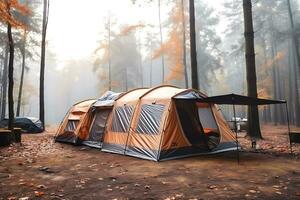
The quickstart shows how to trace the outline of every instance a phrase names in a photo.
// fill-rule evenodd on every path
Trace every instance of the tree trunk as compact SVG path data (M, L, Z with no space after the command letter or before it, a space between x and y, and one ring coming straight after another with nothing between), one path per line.
M289 111L290 116L289 116L291 125L292 124L295 124L295 117L296 117L294 113L295 113L295 107L293 103L294 97L294 92L295 90L294 85L294 81L295 81L293 76L294 70L294 68L292 64L292 60L293 58L291 50L291 43L289 40L288 45L288 68L289 66L288 72L289 82L288 99L288 108L290 112Z
M158 0L158 9L159 23L160 39L160 44L163 49L163 38L162 29L161 14L161 0ZM162 84L164 84L165 80L165 65L164 54L164 50L163 50L161 58L162 64Z
M12 131L13 131L14 125L14 107L13 92L14 80L13 80L14 62L14 42L12 37L11 26L8 22L7 32L9 44L9 56L8 75L8 81L9 79L8 86L8 104L9 112L8 129ZM8 10L10 13L10 9L8 4Z
M18 98L17 107L16 116L20 116L21 101L22 97L23 88L24 74L25 70L26 54L26 40L27 34L25 29L24 31L24 35L21 53L22 53L22 64L21 73L19 89L18 94Z
M49 6L49 2L48 0L44 0L43 3L43 14L42 33L41 54L40 73L40 108L39 117L43 125L43 129L45 129L45 114L44 95L44 80L45 68L45 64L46 38L47 28L48 18Z
M6 114L7 91L8 68L9 52L9 45L7 44L5 52L4 64L3 68L2 81L2 100L1 115L1 119L4 119Z
M291 8L290 0L287 0L287 4L288 8L289 18L291 27L293 44L295 52L295 56L297 61L296 65L297 63L299 71L300 73L300 63L299 42L296 35L295 31L293 15Z
M111 64L111 18L109 15L108 30L108 52L109 56L108 54L109 64L108 62L109 66L108 66L109 68L109 87L108 85L110 92L112 89L112 79Z
M140 74L139 72L140 80L140 87L143 87L144 86L143 81L144 83L143 72L143 61L141 49L142 49L141 38L140 30L139 29L138 36L138 43L139 59L139 68Z
M197 63L197 58L196 45L196 41L195 22L195 15L194 0L189 0L189 5L190 23L190 47L191 65L191 74L192 84L192 88L198 90L199 88L198 72Z
M257 88L256 73L254 45L254 34L253 30L252 11L252 5L251 0L243 0L244 21L245 41L245 54L246 60L247 82L247 88L248 96L252 97L257 98ZM248 133L249 137L262 138L260 127L259 119L258 108L257 106L248 106Z
M152 79L153 71L153 58L152 60L153 54L153 45L152 34L151 32L151 36L150 41L151 39L150 44L150 56L151 54L150 59L150 74L149 72L150 78L150 87L152 87L152 81L153 77Z
M300 102L299 91L299 84L298 86L299 77L298 75L300 70L299 69L295 67L294 70L294 85L295 91L294 93L295 97L294 95L295 111L295 118L296 124L294 124L298 127L300 127L300 104L299 100ZM293 58L292 63L296 63L297 62L296 59L297 59L294 51L293 50L294 54L293 52Z
M188 74L187 69L186 52L186 33L185 29L186 27L185 23L184 6L184 0L181 0L181 7L182 13L181 11L182 17L182 23L183 39L183 45L182 43L183 47L182 46L183 50L183 65L184 69L185 83L185 88L188 88Z
M278 63L274 61L272 67L272 73L273 89L273 98L275 99L279 99L278 88L278 79L277 81L278 75L277 64L275 63ZM280 120L279 119L279 114L278 105L273 105L274 111L274 122L276 126ZM272 59L274 60L275 58L275 53L276 53L273 46L275 41L273 39L272 42L273 44L271 48Z
M300 70L300 63L299 42L296 36L294 24L293 14L291 8L290 0L287 0L288 11L291 28L292 38L293 52L292 56L293 55L292 63L296 63L294 64L298 66L297 68L294 68L294 85L295 91L294 95L295 111L295 125L298 127L300 127L300 109L299 96L298 81Z

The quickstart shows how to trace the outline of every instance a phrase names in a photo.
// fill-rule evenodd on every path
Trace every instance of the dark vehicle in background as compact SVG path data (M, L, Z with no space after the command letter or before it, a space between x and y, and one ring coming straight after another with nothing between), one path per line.
M16 117L14 121L14 126L20 128L21 128L23 133L39 133L43 132L43 125L41 121L39 119L31 117ZM6 118L0 121L0 128L7 128L8 126L8 119Z

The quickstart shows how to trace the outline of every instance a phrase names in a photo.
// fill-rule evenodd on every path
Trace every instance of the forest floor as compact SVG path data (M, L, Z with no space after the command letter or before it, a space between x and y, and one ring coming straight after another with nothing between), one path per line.
M49 130L44 133L35 135L31 134L23 135L22 145L15 144L8 147L0 147L0 199L18 200L35 199L142 199L162 199L166 200L189 199L223 199L300 199L300 145L293 147L295 155L290 155L288 141L285 127L274 127L268 126L263 129L264 140L258 142L258 148L265 149L254 151L250 149L250 142L245 138L239 138L244 150L240 155L240 165L236 159L236 152L231 152L210 156L200 156L189 158L159 162L148 161L131 157L101 152L99 150L81 146L75 146L53 142L54 131Z

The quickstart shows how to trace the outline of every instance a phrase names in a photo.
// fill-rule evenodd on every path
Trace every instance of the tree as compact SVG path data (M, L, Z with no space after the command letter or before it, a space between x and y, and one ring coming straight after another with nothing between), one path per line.
M293 14L292 12L290 0L287 0L288 13L290 22L291 30L292 37L293 43L295 54L296 59L298 63L298 66L300 72L300 62L299 43L298 39L296 35L296 32L294 23Z
M164 42L163 39L162 27L161 14L161 0L158 0L158 9L159 23L160 39L161 46L162 46ZM165 63L164 54L163 52L161 56L162 68L162 85L165 81Z
M244 23L245 49L246 66L247 78L247 88L248 96L252 97L257 98L257 93L256 70L255 61L254 38L253 26L252 13L252 4L251 0L243 0ZM258 108L259 107L251 105L253 106L248 106L248 135L252 137L258 138L262 138L260 128L258 109Z
M43 129L45 129L45 114L44 95L44 83L45 65L45 60L46 42L46 37L48 20L49 8L49 0L44 0L43 3L43 14L42 33L41 52L40 74L40 100L39 105L40 110L39 113L39 117L43 125Z
M192 88L195 89L199 89L198 71L197 60L196 44L196 40L195 21L195 13L194 0L189 0L189 6L190 24L190 47L191 65L191 70Z
M185 28L186 30L185 17L185 13L184 0L181 0L181 9L182 25L182 31L183 29L182 33L183 37L182 39L183 53L183 65L184 69L185 83L185 88L188 88L188 74L187 69L186 52L186 33Z
M38 42L37 38L33 35L31 33L41 34L38 28L39 17L38 19L34 13L34 12L39 4L29 3L29 1L27 0L23 0L22 3L28 7L32 11L30 15L16 15L16 18L26 26L26 29L22 29L22 30L17 32L14 34L15 42L16 49L18 49L20 53L21 65L21 70L19 82L19 89L18 94L17 105L16 116L19 116L20 114L22 102L23 93L23 89L25 73L29 70L29 68L26 64L26 60L29 58L32 59L34 58L34 54L37 54L36 50L39 45Z
M9 113L8 128L13 131L14 111L13 89L14 83L14 78L13 74L14 70L14 41L12 35L12 27L18 27L25 28L22 23L17 20L13 15L12 17L12 11L19 12L19 13L24 15L29 13L29 11L26 6L21 5L17 0L6 0L0 2L0 20L5 22L7 25L7 31L8 43L9 51L8 72L8 103Z
M214 92L220 81L216 76L224 67L221 62L223 57L224 57L224 53L220 51L219 47L222 45L220 36L216 32L216 27L219 22L219 18L216 16L217 14L214 9L207 4L205 0L195 1L195 18L196 42L197 62L199 86L201 86L201 91L205 92L208 94Z
M185 57L186 57L185 51L186 47L185 38L185 31L184 27L185 27L183 19L183 9L182 4L183 2L179 0L175 0L173 3L169 13L168 22L167 28L169 33L165 40L163 44L158 47L155 51L152 58L158 58L163 55L164 55L166 59L166 67L169 68L168 74L165 77L165 83L170 83L172 80L172 84L187 87L186 68L186 61ZM186 79L183 81L184 77Z
M6 114L6 108L7 92L8 74L8 65L9 49L8 44L6 41L5 49L5 53L3 65L2 79L1 84L2 82L2 94L1 99L2 97L1 106L1 119L4 119Z
M9 55L8 74L8 101L9 115L8 128L11 130L13 130L14 115L14 107L13 92L14 82L13 78L14 64L14 43L11 30L11 25L12 24L8 23L7 32L8 36L9 50ZM9 11L10 13L10 6L8 3L7 8Z

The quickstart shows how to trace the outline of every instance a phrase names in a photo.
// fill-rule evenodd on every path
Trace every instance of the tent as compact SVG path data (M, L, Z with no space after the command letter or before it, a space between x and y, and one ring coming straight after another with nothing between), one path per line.
M132 90L122 95L115 100L115 104L108 120L103 142L102 151L128 155L132 156L156 161L202 154L210 154L227 151L236 150L235 136L224 119L216 105L208 103L197 102L197 100L207 96L193 89L180 89L176 87L166 85L148 89L143 88Z
M109 115L111 112L116 98L120 96L121 93L115 93L111 91L108 91L103 95L91 106L91 110L89 112L89 116L90 114L92 119L90 125L89 132L87 136L82 143L88 146L97 148L101 148L102 146L103 135L105 130L106 123Z
M14 120L14 126L22 129L23 132L30 133L39 133L43 132L43 127L42 123L39 119L31 117L16 117ZM3 119L2 121L1 119L0 126L2 128L6 128L8 125L8 119Z
M281 104L285 104L286 108L286 113L288 125L288 129L290 144L290 149L292 154L292 145L290 135L290 130L289 117L287 103L285 100L275 100L258 98L247 96L240 95L231 93L233 94L228 94L203 98L196 101L201 102L208 103L223 104L232 105L233 107L235 131L236 135L237 153L237 159L239 163L239 150L237 132L237 127L236 112L235 105L249 105L247 106L256 105L262 105Z
M86 100L73 105L71 108L68 112L60 125L58 129L55 137L55 141L62 142L64 142L76 144L81 143L87 136L89 132L89 128L91 123L91 118L90 109L92 105L97 101L95 100Z

